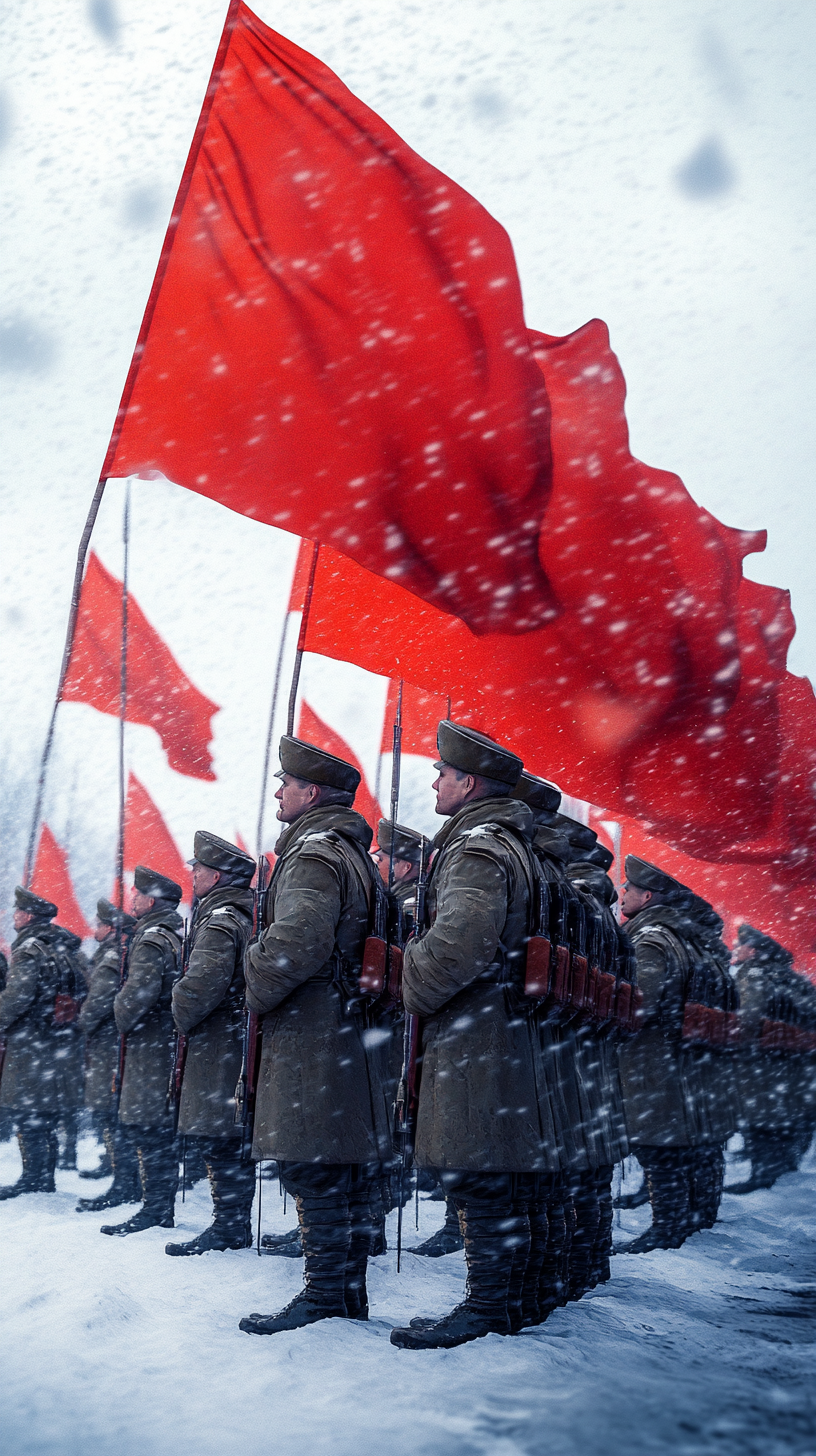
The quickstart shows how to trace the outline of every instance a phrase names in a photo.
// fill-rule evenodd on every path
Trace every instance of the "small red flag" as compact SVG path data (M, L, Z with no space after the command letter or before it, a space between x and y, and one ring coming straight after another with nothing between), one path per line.
M181 774L212 781L215 777L209 745L212 735L211 717L221 709L192 684L157 631L152 627L133 596L128 593L127 720L157 730L171 767ZM79 613L69 669L62 691L62 700L86 703L106 714L120 715L120 671L122 620L122 583L104 568L92 551L82 586Z
M233 3L179 192L102 475L160 474L249 516L338 548L369 569L460 615L475 630L526 631L553 617L553 596L539 560L537 538L550 486L549 409L545 385L529 346L514 255L506 232L473 197L419 156L322 63L261 23L244 4Z
M33 893L51 901L58 906L57 922L84 940L91 934L91 930L78 903L70 872L67 852L57 841L47 824L43 823L30 887Z
M145 787L131 771L129 775L125 809L124 866L126 874L131 875L137 864L141 864L169 877L182 887L182 899L188 904L192 903L192 882L190 872L160 811Z
M297 736L319 748L348 762L361 773L361 781L355 796L354 807L366 820L372 828L375 838L382 813L380 806L370 789L361 763L343 737L323 721L304 699L300 705Z

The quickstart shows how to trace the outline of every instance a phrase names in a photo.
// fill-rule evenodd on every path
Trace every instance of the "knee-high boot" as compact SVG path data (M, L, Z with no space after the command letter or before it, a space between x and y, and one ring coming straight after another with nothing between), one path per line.
M600 1219L600 1210L595 1183L595 1170L588 1170L581 1174L573 1187L573 1197L576 1219L576 1225L571 1244L569 1266L568 1298L572 1301L580 1299L589 1286L592 1254L597 1238Z
M687 1148L639 1146L638 1156L644 1168L648 1181L653 1224L635 1240L621 1249L620 1253L643 1253L659 1248L668 1249L680 1247L691 1231L690 1176L690 1156L693 1150Z
M612 1249L613 1223L613 1206L612 1183L614 1172L614 1165L603 1165L596 1170L595 1185L599 1210L598 1232L591 1256L589 1284L591 1288L608 1281L611 1277L610 1256Z
M58 1145L55 1127L47 1120L34 1115L17 1117L17 1134L23 1165L21 1177L15 1184L0 1188L0 1200L6 1200L29 1192L55 1192L54 1177L57 1159Z
M78 1211L97 1212L124 1204L141 1202L142 1196L141 1182L137 1155L126 1132L118 1123L110 1122L102 1130L102 1136L113 1170L113 1180L107 1192L94 1198L81 1198L76 1206Z
M434 1324L392 1330L391 1342L402 1348L415 1349L452 1348L490 1333L509 1334L508 1300L518 1249L529 1248L529 1221L526 1211L522 1214L515 1210L511 1199L505 1205L456 1197L455 1201L460 1213L468 1272L466 1300Z
M303 1193L296 1194L296 1204L304 1251L305 1287L282 1311L270 1316L254 1313L240 1321L240 1328L245 1332L256 1334L270 1334L297 1329L326 1318L346 1316L345 1292L346 1274L351 1238L351 1223L347 1193L336 1190L325 1196Z

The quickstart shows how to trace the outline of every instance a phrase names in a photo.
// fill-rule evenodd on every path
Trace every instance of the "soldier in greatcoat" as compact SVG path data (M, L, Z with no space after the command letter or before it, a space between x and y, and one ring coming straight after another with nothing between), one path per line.
M725 1142L737 1123L734 1100L717 1053L682 1044L683 1017L695 967L706 966L714 980L728 979L728 952L720 939L721 920L707 903L667 873L632 854L625 861L626 882L621 903L627 931L636 950L638 982L643 999L637 1036L619 1047L618 1059L630 1147L645 1170L652 1210L652 1226L622 1251L637 1253L680 1246L696 1228L710 1227L715 1220L722 1191Z
M328 1317L367 1318L366 1267L372 1240L371 1194L383 1161L391 1154L391 1121L378 1034L372 1036L358 983L379 877L369 852L373 831L352 806L361 775L352 765L303 741L286 735L280 744L279 818L286 826L276 845L276 861L267 901L265 933L246 955L247 1005L262 1017L262 1052L255 1117L253 1157L276 1160L283 1185L295 1199L305 1258L305 1289L278 1315L253 1314L241 1321L243 1331L264 1335L294 1329Z
M512 795L523 766L516 755L476 731L445 720L438 726L437 812L449 820L435 838L422 935L405 948L404 995L406 1010L423 1018L422 1065L415 1156L419 1166L437 1169L444 1188L454 1197L464 1235L469 1284L464 1302L443 1319L392 1331L391 1342L403 1348L450 1348L491 1332L506 1334L522 1325L521 1292L531 1245L529 1207L538 1195L537 1176L557 1170L554 1132L547 1101L538 1096L540 1053L524 996L526 945L529 938L535 865L532 853L533 815Z
M14 1184L0 1189L0 1200L30 1192L53 1192L58 1148L57 1127L63 1115L75 1113L81 1098L82 1041L75 1022L85 989L78 958L80 939L54 922L58 906L25 888L17 886L13 921L16 932L5 989L0 994L0 1034L7 1041L0 1083L0 1106L8 1110L16 1127L23 1163L22 1177Z
M108 1190L97 1198L80 1198L76 1211L98 1212L125 1203L140 1202L141 1193L137 1158L128 1137L118 1126L118 1109L114 1086L119 1058L120 1037L114 1018L114 1002L126 972L130 943L137 922L133 917L103 898L98 901L95 934L97 948L90 965L88 994L79 1016L79 1025L85 1037L86 1049L84 1100L98 1127L110 1161L113 1180Z
M174 1227L174 1200L178 1183L178 1157L168 1093L174 1048L174 1029L171 1005L172 989L180 973L182 922L177 910L182 893L180 885L151 868L139 865L135 868L132 907L137 924L131 943L127 980L114 999L114 1015L117 1029L125 1038L125 1060L118 1119L138 1157L143 1201L140 1209L123 1224L102 1226L103 1233L122 1236L155 1226Z
M795 1171L812 1138L816 1116L816 1051L801 1053L774 1047L767 1027L792 1022L806 1028L816 1028L816 991L811 982L793 970L793 954L771 937L745 923L739 926L733 955L740 1001L740 1042L735 1064L740 1100L739 1126L744 1140L743 1157L751 1160L750 1176L741 1183L729 1185L728 1193L744 1194L772 1186L780 1176Z
M192 870L195 899L189 935L187 962L183 975L173 988L172 1009L177 1032L187 1040L178 1121L179 1134L195 1141L208 1171L214 1214L212 1226L191 1241L166 1245L169 1255L193 1255L252 1246L251 1213L255 1183L254 1162L242 1158L241 1129L236 1123L235 1091L241 1068L245 988L243 963L252 928L253 897L250 885L256 867L253 858L236 846L205 830L195 834Z

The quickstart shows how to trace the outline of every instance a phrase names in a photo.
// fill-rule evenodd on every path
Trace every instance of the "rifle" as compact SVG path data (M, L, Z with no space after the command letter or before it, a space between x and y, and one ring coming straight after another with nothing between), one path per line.
M241 1127L241 1159L246 1162L250 1155L253 1137L255 1106L261 1049L262 1035L259 1015L246 1007L244 1014L244 1025L242 1043L242 1062L236 1092L236 1106L235 1123ZM269 864L265 856L261 854L258 864L253 905L253 922L251 944L258 943L263 932L266 898L268 890L267 879Z
M117 1119L123 1084L126 1056L126 1034L120 1034L118 1045L117 1061L112 1081L111 1092L114 1104L114 1111ZM127 979L127 961L128 945L127 938L120 923L117 929L117 935L119 958L119 990L123 987Z
M399 1149L398 1220L397 1237L397 1272L400 1273L401 1261L403 1196L410 1147L412 1151L412 1132L418 1104L418 1075L419 1019L416 1015L405 1013L403 1043L403 1059L395 1106L396 1135ZM427 841L423 835L420 845L420 859L417 885L416 914L412 938L419 938L424 921L427 874Z
M188 1047L188 1037L176 1029L174 1036L174 1051L166 1104L169 1111L172 1111L173 1125L173 1137L177 1137L182 1086ZM188 922L185 918L182 944L181 963L181 976L185 976L189 963L191 930L188 926ZM192 919L195 919L195 903L192 912Z

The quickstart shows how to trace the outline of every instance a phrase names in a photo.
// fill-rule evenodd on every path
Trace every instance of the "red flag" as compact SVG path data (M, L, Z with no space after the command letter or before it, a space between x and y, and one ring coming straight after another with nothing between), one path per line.
M77 900L70 872L67 852L58 843L48 825L43 823L30 887L32 892L55 903L58 907L57 922L84 940L90 935L91 931Z
M411 683L403 682L401 750L405 753L437 759L437 731L440 720L448 715L448 697L421 691ZM386 754L393 752L393 735L399 692L399 680L391 679L389 683L380 753Z
M300 705L297 736L323 750L343 759L354 766L361 773L361 781L355 796L354 807L368 822L376 837L379 820L382 816L382 810L370 789L361 763L342 736L326 724L303 699Z
M131 875L137 864L142 864L172 879L182 887L182 899L189 905L192 901L192 885L191 876L176 843L157 806L144 786L131 771L129 775L125 811L124 870Z
M417 155L322 63L261 23L244 4L232 4L160 261L102 475L159 474L255 518L337 547L363 565L462 616L476 630L526 631L553 615L553 598L538 556L536 540L551 481L546 390L528 344L514 254L504 229L465 191Z
M192 684L172 655L171 650L148 621L134 597L128 593L127 720L156 729L171 767L179 773L211 781L215 779L209 745L212 735L211 717L221 709ZM105 714L120 715L120 664L122 621L122 583L103 567L98 557L92 551L82 587L79 613L69 669L62 691L63 700L87 703Z

